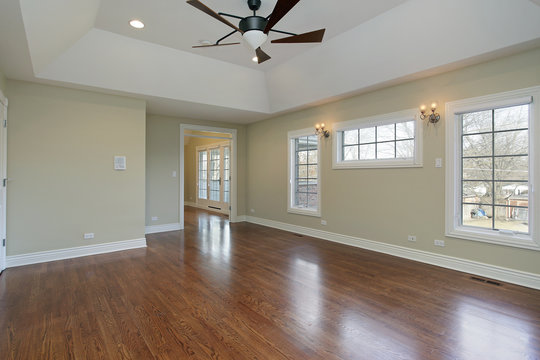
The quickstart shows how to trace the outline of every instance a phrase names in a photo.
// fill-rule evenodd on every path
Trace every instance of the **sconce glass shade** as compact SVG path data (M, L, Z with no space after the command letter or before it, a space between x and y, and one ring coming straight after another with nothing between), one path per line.
M323 123L321 124L316 124L315 127L315 134L321 137L325 137L326 138L330 136L330 131L325 129L325 124Z
M256 30L250 30L248 31L247 31L243 34L243 38L249 46L255 50L256 49L260 47L267 39L268 35L263 32L264 31Z

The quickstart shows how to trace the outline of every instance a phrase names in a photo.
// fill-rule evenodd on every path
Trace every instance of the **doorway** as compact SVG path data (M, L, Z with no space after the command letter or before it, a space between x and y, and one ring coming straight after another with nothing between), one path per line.
M212 211L228 214L231 222L235 222L237 218L237 130L217 127L181 124L180 129L180 178L179 201L179 219L180 229L184 229L184 205L199 207Z
M196 205L199 207L217 211L228 215L230 211L230 185L231 181L230 164L230 140L206 145L200 145L196 147L196 161L194 175L185 170L185 176L195 176L195 181Z

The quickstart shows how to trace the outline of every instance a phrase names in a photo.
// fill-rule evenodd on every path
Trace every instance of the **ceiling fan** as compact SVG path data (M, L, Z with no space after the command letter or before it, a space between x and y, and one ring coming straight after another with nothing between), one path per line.
M266 17L257 16L256 12L261 7L261 0L247 0L248 8L254 12L252 16L243 17L220 12L217 13L198 0L188 0L187 3L202 11L234 29L232 32L222 37L213 44L205 45L193 46L193 48L200 48L241 44L239 42L229 43L220 43L224 40L237 32L241 33L244 39L249 46L255 50L257 62L260 64L272 58L262 50L261 46L266 42L269 32L273 32L290 35L280 39L272 40L271 43L321 43L326 29L322 29L301 34L296 34L289 32L272 29L300 0L278 0L271 14ZM238 27L222 16L240 19Z

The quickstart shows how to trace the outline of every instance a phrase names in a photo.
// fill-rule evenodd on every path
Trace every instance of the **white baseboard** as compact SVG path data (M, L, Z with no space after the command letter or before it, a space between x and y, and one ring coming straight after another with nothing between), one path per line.
M227 212L223 212L218 210L212 209L210 209L206 206L200 205L196 203L187 201L185 201L183 205L188 206L203 209L216 212L226 214L224 215L229 215L229 213ZM246 216L244 215L237 215L235 219L230 221L232 223L246 222Z
M99 244L83 246L71 248L46 251L17 255L7 256L7 268L46 262L73 258L106 253L119 251L146 247L146 239L144 238Z
M206 210L223 214L228 215L229 215L229 212L226 210L221 210L210 208L207 206L199 204L192 202L185 201L183 205L188 206L202 209Z
M169 224L155 225L145 226L145 234L149 234L165 232L172 231L182 230L182 228L180 223L173 223Z
M487 264L473 261L409 248L335 233L264 219L250 216L246 216L246 221L252 223L331 241L391 255L459 271L515 284L540 290L540 275Z
M199 208L201 208L203 207L198 204L194 202L186 201L184 201L184 205L187 206Z
M230 221L233 223L246 222L247 220L247 216L245 215L238 215L234 221Z

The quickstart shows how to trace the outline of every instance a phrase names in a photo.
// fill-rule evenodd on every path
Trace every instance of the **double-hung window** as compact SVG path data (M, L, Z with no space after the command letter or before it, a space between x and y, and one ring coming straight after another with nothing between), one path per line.
M333 168L366 168L389 167L422 167L422 124L417 115L418 111L415 109L344 122L334 124L333 151Z
M539 158L535 153L538 136L535 127L535 120L539 120L540 107L537 103L540 99L540 87L527 89L448 103L446 107L447 121L447 185L446 234L450 236L526 248L540 249L538 233L538 196L534 191L538 183Z
M320 146L318 136L314 134L313 128L296 131L292 131L288 133L288 173L289 177L288 196L288 211L292 213L315 216L320 216Z

